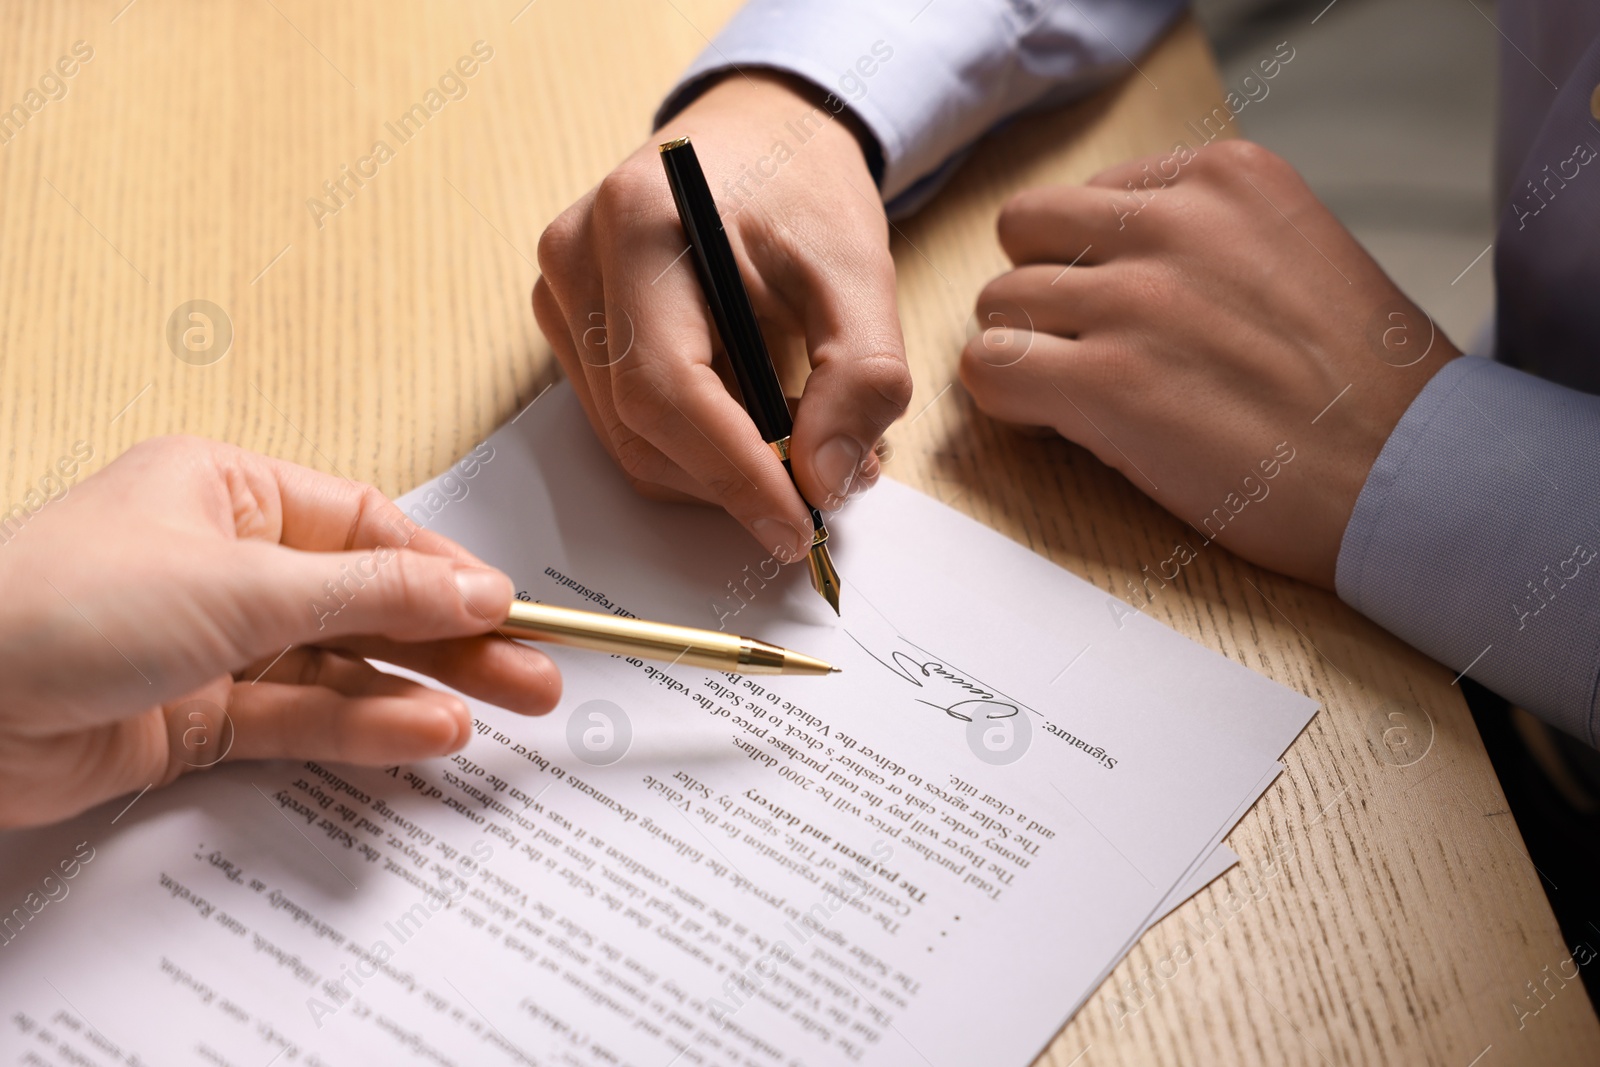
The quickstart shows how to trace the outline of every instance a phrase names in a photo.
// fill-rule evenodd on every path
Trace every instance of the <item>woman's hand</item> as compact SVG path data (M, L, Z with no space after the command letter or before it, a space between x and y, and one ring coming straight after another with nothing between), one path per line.
M512 582L453 543L416 526L377 490L208 440L173 437L141 443L42 511L0 552L0 680L0 826L21 826L63 819L106 799L227 760L287 757L383 766L441 755L465 746L473 727L461 699L373 669L364 656L410 668L479 698L532 715L549 711L560 695L560 676L544 654L490 634L512 603Z

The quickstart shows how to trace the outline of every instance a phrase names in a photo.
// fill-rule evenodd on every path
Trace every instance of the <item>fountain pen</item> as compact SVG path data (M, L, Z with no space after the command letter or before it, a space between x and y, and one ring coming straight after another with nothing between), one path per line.
M793 482L794 474L788 450L793 421L710 188L688 137L680 137L660 144L661 158L678 213L693 254L695 270L725 350L735 373L746 409L765 442L772 447ZM808 555L812 584L838 615L840 608L840 580L827 548L828 532L820 512L807 501L815 531Z

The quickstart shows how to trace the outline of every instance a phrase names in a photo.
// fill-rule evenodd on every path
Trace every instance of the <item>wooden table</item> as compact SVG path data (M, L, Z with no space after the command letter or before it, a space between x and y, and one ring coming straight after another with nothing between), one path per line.
M141 438L172 431L211 435L400 492L446 467L557 375L528 306L541 227L642 140L655 102L733 7L728 0L507 0L491 3L109 0L102 3L12 3L0 8L0 109L18 101L82 41L94 52L16 134L0 126L0 398L8 440L0 463L7 509L81 440L93 448L95 467ZM1148 1063L1600 1063L1600 1027L1578 982L1547 986L1548 1007L1519 1021L1512 1003L1535 1006L1524 983L1559 973L1568 954L1451 672L1388 637L1327 594L1258 570L1212 547L1146 610L1187 635L1321 701L1323 709L1287 756L1288 771L1230 838L1244 863L1152 931L1060 1036L1042 1063L1094 1065ZM1000 529L1115 594L1183 532L1181 525L1079 449L1012 433L980 416L953 377L977 289L1004 266L991 221L1008 192L1035 182L1080 180L1115 160L1168 147L1221 97L1208 49L1192 25L1182 25L1122 84L1074 110L1026 121L982 147L930 210L900 226L894 240L917 399L892 438L891 473ZM454 100L382 165L359 163L392 122L480 39L494 49ZM222 307L234 333L228 351L175 358L166 330L176 308L198 298ZM306 207L343 165L377 170L334 214Z

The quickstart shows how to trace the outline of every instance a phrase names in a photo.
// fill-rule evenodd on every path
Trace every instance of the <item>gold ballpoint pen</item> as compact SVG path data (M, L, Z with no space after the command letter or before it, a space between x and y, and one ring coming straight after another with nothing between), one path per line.
M840 671L824 661L753 638L719 632L515 600L507 619L497 628L504 636L689 665L719 671L752 674L823 675Z

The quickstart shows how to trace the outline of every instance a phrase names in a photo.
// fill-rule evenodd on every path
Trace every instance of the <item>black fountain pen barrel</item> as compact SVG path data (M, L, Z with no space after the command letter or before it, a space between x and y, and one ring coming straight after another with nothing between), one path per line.
M661 154L669 185L690 244L696 274L739 385L749 415L765 442L778 442L789 436L793 427L790 412L712 194L692 145L684 137L662 145Z
M749 415L764 440L773 446L793 482L794 474L787 449L793 420L713 197L695 153L686 136L662 144L660 148L664 169L690 247L697 276L738 382ZM826 545L828 534L821 513L807 503L815 530L807 557L814 588L839 612L839 580Z

